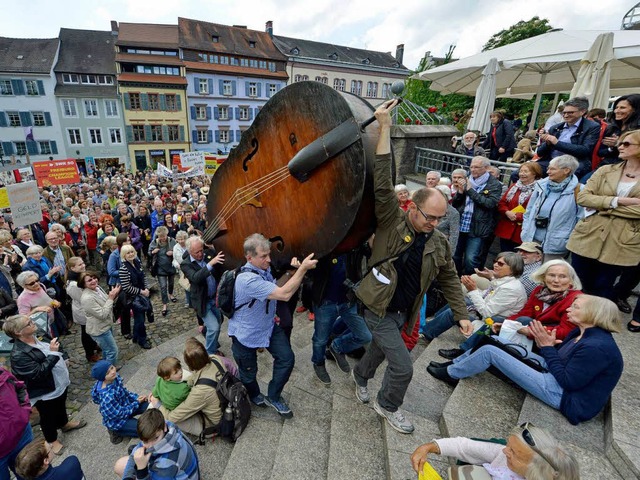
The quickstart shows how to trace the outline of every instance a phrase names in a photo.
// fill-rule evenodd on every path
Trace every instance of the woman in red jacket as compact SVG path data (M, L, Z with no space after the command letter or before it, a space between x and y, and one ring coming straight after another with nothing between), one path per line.
M90 212L88 216L89 220L83 226L86 236L86 246L88 253L88 263L99 271L101 271L101 257L97 253L97 242L99 226L97 216L94 212Z
M500 238L500 251L514 251L522 242L520 235L522 228L523 215L535 186L535 182L542 177L542 168L535 162L525 162L520 168L518 174L520 179L508 189L503 196L498 204L499 220L495 230L495 235Z

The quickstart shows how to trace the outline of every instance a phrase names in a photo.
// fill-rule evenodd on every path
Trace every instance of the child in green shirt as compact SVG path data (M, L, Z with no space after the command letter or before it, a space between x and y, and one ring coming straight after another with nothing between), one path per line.
M173 410L186 399L190 392L191 388L186 381L182 381L183 373L180 361L174 357L166 357L158 364L157 371L158 377L154 388L152 392L153 396L158 399L167 410Z

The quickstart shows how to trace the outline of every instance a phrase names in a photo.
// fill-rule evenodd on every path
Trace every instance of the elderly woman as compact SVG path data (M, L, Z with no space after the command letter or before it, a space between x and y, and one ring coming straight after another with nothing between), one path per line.
M411 456L412 466L416 472L422 472L429 453L457 458L468 464L482 466L488 476L485 478L534 479L574 480L580 479L578 462L550 433L529 423L525 423L513 429L507 440L506 447L501 444L460 437L435 439L417 448Z
M523 217L521 236L523 242L535 241L542 246L545 262L552 259L563 258L568 256L567 242L572 231L578 220L584 216L584 209L576 203L580 187L578 180L574 173L579 165L577 160L569 155L561 155L550 161L547 171L548 177L537 181Z
M80 275L85 272L86 268L84 261L81 257L71 257L67 262L67 274L66 291L68 295L72 300L72 312L74 323L81 326L81 341L87 361L92 362L99 361L101 349L94 339L87 333L86 328L87 319L81 304L81 299L83 291L77 284Z
M522 243L521 235L522 225L524 214L535 187L535 182L542 177L542 169L536 162L527 162L521 166L518 173L519 179L515 184L511 186L503 196L498 204L499 220L495 230L495 235L500 238L500 249L503 251L513 251L516 247Z
M18 247L12 244L12 235L7 231L0 230L0 288L8 292L11 296L15 296L15 289L14 280L21 270L21 264L25 262L22 252Z
M84 311L86 318L86 331L101 348L104 359L109 361L113 366L117 364L119 351L112 332L112 325L114 322L113 307L114 301L117 297L120 290L120 286L116 286L107 294L99 285L99 274L94 271L87 271L80 274L77 281L77 286L83 290L80 300L81 307Z
M568 310L568 321L576 326L558 346L555 329L550 332L537 320L532 321L528 327L540 351L540 355L529 353L526 357L540 363L543 370L534 369L497 346L485 345L467 352L450 363L440 364L432 363L426 370L434 377L455 385L458 380L478 374L493 366L522 388L548 405L560 411L573 425L589 420L597 415L605 406L622 373L623 367L622 355L611 333L620 331L620 322L618 308L611 300L588 295L579 295Z
M97 233L97 242L101 244L104 239L109 236L117 236L119 233L112 222L109 221L102 224L102 228L99 229Z
M623 134L618 145L622 162L617 164L603 166L594 173L578 196L578 203L587 209L585 218L577 224L569 240L567 247L572 253L572 263L583 282L584 292L595 293L613 300L617 299L612 286L624 267L637 266L640 262L640 182L640 129ZM640 326L635 321L628 325L631 331L640 331Z
M175 236L180 229L178 225L173 221L173 214L171 213L165 213L164 216L164 225L167 229L168 233L168 236L172 238L173 239L175 239Z
M151 324L154 320L153 311L149 298L150 294L146 279L140 260L137 256L135 249L130 245L123 245L120 251L121 261L121 265L119 271L119 276L123 291L127 294L128 303L130 304L133 311L134 318L133 335L133 342L138 344L145 349L153 348L147 337L145 325L145 314ZM136 301L136 299L139 296L144 297Z
M18 311L20 314L29 315L40 312L47 313L49 325L53 336L58 336L66 332L66 322L55 322L54 308L60 308L60 302L53 299L48 295L44 286L40 283L38 274L32 271L24 271L18 275L16 282L24 289L17 299Z
M84 427L87 422L81 421L70 422L66 412L66 405L67 389L70 384L69 373L66 362L67 356L57 338L52 339L46 335L40 341L36 336L37 328L34 322L26 315L17 315L8 319L3 326L4 332L15 341L11 354L11 365L12 373L20 380L25 382L31 405L36 407L40 415L40 425L45 439L58 456L64 447L58 440L58 428L65 432Z
M183 256L186 251L186 241L189 235L186 231L179 231L176 236L176 243L173 249L172 264L178 273L179 277L179 283L185 290L185 308L189 308L190 304L190 300L189 283L181 269L180 265L183 259Z
M411 202L410 195L409 191L406 185L402 184L397 184L394 188L395 193L398 200L399 206L403 211L407 211Z
M23 266L23 271L32 271L37 274L40 282L47 288L54 288L57 293L62 289L62 280L59 274L61 270L61 266L52 266L48 259L43 257L43 253L44 249L38 245L33 245L27 249L26 253L27 257L27 261Z
M173 296L174 288L175 268L173 264L173 249L176 244L175 240L169 236L169 231L167 226L161 226L156 229L155 238L151 243L149 247L149 253L157 257L157 276L160 287L163 306L162 311L163 316L168 315L168 306L169 300L174 303L178 300Z

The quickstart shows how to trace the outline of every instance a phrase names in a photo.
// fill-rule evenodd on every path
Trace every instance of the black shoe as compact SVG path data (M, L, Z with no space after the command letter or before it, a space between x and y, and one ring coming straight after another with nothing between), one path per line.
M348 373L351 371L351 367L344 354L338 352L329 345L327 351L331 357L335 360L338 366L344 373Z
M626 299L622 299L620 298L615 300L615 302L620 311L626 314L631 313L632 309L632 308Z
M109 430L109 434L111 443L115 445L115 444L119 444L123 441L123 437L114 431Z
M145 342L140 344L140 347L144 349L150 349L152 348L152 344L148 341L150 340L145 340Z
M126 334L123 336L126 340L130 340L132 339L132 335L130 334Z
M439 362L431 361L429 365L429 366L437 368L445 368L451 365L453 365L453 362L451 361L443 362Z
M630 321L627 325L627 329L631 332L635 332L634 333L640 332L640 325L633 325ZM640 323L639 321L633 320L636 321L638 323Z
M438 350L438 354L442 357L447 359L452 360L460 356L465 353L465 351L461 349L457 348L453 349L440 349Z
M317 378L325 385L331 385L331 379L328 373L324 364L320 365L315 365L314 363L313 368Z
M360 347L346 354L350 357L358 360L362 358L366 352L366 350L364 347Z
M171 302L174 303L176 303L177 302L177 298L173 297L172 299L171 297Z
M154 323L155 319L155 318L153 315L147 318L147 322L151 324L152 323Z
M437 368L432 366L427 366L427 372L435 378L439 380L443 381L454 387L458 384L458 380L451 377L448 373L446 367L441 368Z
M167 316L168 312L168 309L164 309L163 311L162 309L162 316Z

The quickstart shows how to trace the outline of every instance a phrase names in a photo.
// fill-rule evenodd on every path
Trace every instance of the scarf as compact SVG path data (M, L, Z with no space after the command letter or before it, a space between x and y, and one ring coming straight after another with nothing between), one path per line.
M525 185L519 180L510 188L507 194L506 200L509 202L514 198L518 190L520 191L519 202L520 206L521 205L525 204L533 192L535 185L535 181L528 185Z
M536 295L537 299L548 305L552 305L560 300L564 299L568 294L569 290L562 292L551 292L545 285Z
M470 231L471 223L475 204L469 195L466 195L465 207L461 217L460 226L460 231L465 233ZM468 179L473 189L477 192L483 189L488 181L490 176L489 172L486 172L475 180L471 175Z
M547 188L549 192L560 192L564 191L564 190L572 179L574 175L570 175L562 181L558 183L550 180L549 181L547 185Z

